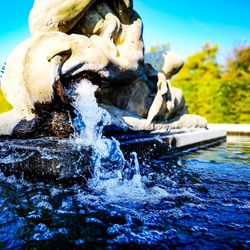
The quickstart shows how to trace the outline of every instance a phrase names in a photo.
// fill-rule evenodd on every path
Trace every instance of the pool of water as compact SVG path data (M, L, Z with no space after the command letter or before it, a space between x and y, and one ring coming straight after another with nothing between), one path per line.
M212 148L200 150L171 159L167 158L156 159L147 164L140 161L130 178L111 178L101 182L90 180L67 187L40 182L35 183L22 179L17 179L13 176L6 176L0 172L0 249L145 249L250 249L250 137L234 138L230 137L228 142Z

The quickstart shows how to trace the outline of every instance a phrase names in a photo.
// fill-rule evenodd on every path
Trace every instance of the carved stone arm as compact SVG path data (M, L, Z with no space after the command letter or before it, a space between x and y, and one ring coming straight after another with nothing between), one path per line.
M81 19L88 9L96 0L39 0L35 0L33 7L30 13L29 20L29 24L32 35L39 32L61 31L66 33L75 26L77 22Z

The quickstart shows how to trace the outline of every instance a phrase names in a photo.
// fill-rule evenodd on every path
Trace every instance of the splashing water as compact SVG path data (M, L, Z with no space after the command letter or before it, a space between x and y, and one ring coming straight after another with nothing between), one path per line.
M93 148L93 153L92 158L94 165L93 174L93 178L88 181L88 186L97 192L104 193L110 198L115 199L138 199L136 200L148 199L149 195L155 194L157 196L168 196L167 192L159 187L155 187L147 190L144 183L147 179L142 180L142 177L140 173L140 167L136 152L132 153L129 162L125 160L124 156L120 148L119 142L113 138L107 138L103 137L102 133L104 126L109 125L111 122L110 114L105 110L98 106L95 96L95 92L98 88L86 79L80 82L75 91L75 101L74 105L77 111L77 117L74 122L75 127L79 134L75 136L75 142L79 145L87 146Z
M81 134L77 137L76 135L76 142L83 144L87 146L93 146L98 149L102 151L103 146L104 142L102 138L102 131L104 126L110 124L110 116L108 112L98 106L95 96L95 92L98 87L94 85L88 80L85 79L80 82L75 91L75 107L79 113L77 113L77 117L75 120L75 128L76 126Z
M102 133L104 126L109 125L111 121L110 114L105 110L98 106L95 96L95 92L98 87L94 85L88 80L82 80L79 84L75 92L75 107L77 111L77 117L74 122L74 126L76 127L80 134L75 136L75 142L80 145L88 146L93 148L93 156L94 168L93 175L96 182L102 179L107 179L111 178L120 177L122 169L125 167L126 161L121 151L119 146L119 142L112 138L111 139L103 137Z

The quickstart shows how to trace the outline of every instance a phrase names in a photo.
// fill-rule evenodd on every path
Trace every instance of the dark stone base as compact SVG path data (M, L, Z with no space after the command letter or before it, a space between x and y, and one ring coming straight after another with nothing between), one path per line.
M94 164L91 156L94 150L77 145L69 140L61 140L53 138L44 138L42 139L0 139L0 169L7 174L14 174L20 176L23 174L30 179L35 180L60 181L64 180L77 179L83 180L89 177ZM125 134L117 133L113 135L120 143L121 150L124 153L125 159L129 160L132 152L137 152L139 162L146 163L154 159L175 157L180 154L191 150L195 150L202 147L206 147L215 145L225 141L225 133L222 131L207 131L202 131L179 134L138 132L133 132ZM190 136L190 143L186 142L187 136ZM193 140L195 135L198 140ZM115 166L115 161L110 164Z
M0 140L0 169L7 174L14 174L18 176L24 175L35 180L39 179L56 181L56 180L68 178L88 177L92 162L91 159L91 149L77 147L70 143L64 142L57 139L50 138L48 139L36 139L20 140L16 139Z

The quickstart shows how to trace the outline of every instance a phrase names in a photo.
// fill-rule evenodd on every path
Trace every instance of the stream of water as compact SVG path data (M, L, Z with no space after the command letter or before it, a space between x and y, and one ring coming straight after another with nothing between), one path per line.
M93 98L95 89L92 85L85 82L84 91L79 85L78 96L85 95L86 103L79 103L77 97L75 105L78 107L79 115L75 122L77 126L88 127L74 138L76 144L94 147L93 159L96 163L91 177L86 184L77 184L67 187L40 182L34 183L11 176L6 176L0 172L0 249L149 249L250 249L250 138L246 137L239 143L234 140L215 147L198 151L172 159L168 158L154 159L148 164L138 162L136 152L131 153L130 160L126 161L119 147L119 143L113 139L106 139L101 136L101 128L110 122L108 114L100 109ZM98 115L93 120L93 112ZM114 162L115 166L107 167Z

